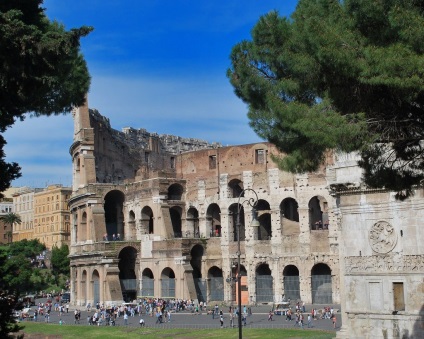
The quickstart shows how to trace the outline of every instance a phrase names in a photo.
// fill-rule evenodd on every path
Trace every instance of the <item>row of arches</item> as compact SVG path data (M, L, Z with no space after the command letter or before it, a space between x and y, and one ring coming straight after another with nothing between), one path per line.
M221 268L214 266L209 269L207 274L207 278L203 279L199 271L199 267L192 258L193 273L193 277L195 285L197 298L200 301L223 301L227 299L235 300L235 292L234 279L229 278L225 279ZM177 298L180 296L175 295L175 273L171 268L167 267L162 270L159 277L160 281L160 291L155 291L155 277L151 268L145 268L142 272L142 281L141 296L148 297L158 296L169 298ZM312 303L317 304L332 304L332 283L331 270L327 264L320 263L313 266L310 273L310 282L312 299ZM276 294L274 291L274 279L268 264L265 263L258 266L255 271L255 295L257 303L262 303L275 302L274 297ZM285 298L293 300L297 300L301 299L299 268L294 265L287 265L283 271L283 285ZM234 264L231 270L230 277L236 277L238 274L238 268ZM230 298L225 298L225 284L229 284L230 294ZM247 271L243 265L240 266L240 276L247 276Z
M199 210L191 205L184 216L184 209L179 205L169 206L169 212L174 238L189 237L213 237L222 235L222 225L221 216L222 212L228 213L229 231L229 239L235 241L239 240L244 241L246 237L245 228L245 215L244 206L237 203L231 204L226 211L222 211L218 203L212 203L207 208L205 217L206 231L201 232ZM113 190L105 195L104 202L105 234L109 240L115 235L120 234L120 240L136 238L136 229L140 230L141 234L150 234L159 233L155 229L155 217L152 208L148 206L143 207L139 215L131 208L124 217L124 209L125 195L121 191ZM282 200L279 206L280 213L279 217L282 228L283 235L287 235L299 233L299 205L294 198L289 197ZM328 205L326 199L320 196L313 196L308 204L310 230L328 229L329 224L328 217ZM272 236L272 219L274 215L269 202L264 199L259 199L256 204L256 214L259 225L254 236L257 240L269 240ZM74 214L74 238L76 242L91 239L88 216L85 210L80 215ZM168 204L182 199L183 187L178 184L172 184L168 190ZM240 186L234 185L230 187L234 194L242 192ZM241 227L239 233L237 225L238 212L240 212L240 219ZM185 217L185 224L182 223ZM127 223L128 227L123 226Z

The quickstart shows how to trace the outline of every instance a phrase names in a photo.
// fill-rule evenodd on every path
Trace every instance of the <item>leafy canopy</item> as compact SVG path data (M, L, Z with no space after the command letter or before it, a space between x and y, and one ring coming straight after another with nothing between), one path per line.
M71 275L70 274L70 259L68 258L69 252L69 248L67 245L63 244L62 245L59 249L56 245L52 248L51 261L52 271L56 274L63 274L67 276Z
M360 152L362 160L358 163L364 170L364 182L371 187L384 187L398 192L400 197L410 195L412 186L420 184L424 177L423 119L424 107L424 8L420 0L347 0L343 1L325 0L300 0L296 9L290 18L281 17L275 11L261 17L253 29L251 41L243 41L234 46L231 55L231 68L226 73L238 97L248 104L250 125L259 136L275 144L286 156L274 159L283 170L297 173L316 170L324 161L328 151Z
M80 105L84 102L84 98L89 89L90 79L86 63L80 52L80 38L86 36L93 28L85 26L67 31L63 25L48 20L42 7L43 0L22 0L18 1L0 1L0 8L0 66L0 132L2 133L18 119L23 120L26 113L30 113L34 116L58 114L70 112L73 107ZM7 141L0 135L0 193L10 186L10 182L20 176L20 166L15 163L8 163L4 161L5 156L3 148Z

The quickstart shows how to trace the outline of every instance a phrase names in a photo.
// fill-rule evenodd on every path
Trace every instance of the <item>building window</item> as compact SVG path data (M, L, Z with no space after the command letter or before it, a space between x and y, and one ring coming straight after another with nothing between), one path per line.
M149 157L150 153L149 152L145 152L145 163L149 163Z
M217 157L216 155L212 155L210 156L209 157L209 169L216 169L217 163Z
M259 149L255 150L255 163L258 164L264 164L265 162L265 150L263 149Z
M175 157L171 157L170 161L171 160L170 166L171 164L171 169L175 169Z
M403 282L395 282L394 281L393 286L394 310L397 311L405 311L404 291L404 287Z

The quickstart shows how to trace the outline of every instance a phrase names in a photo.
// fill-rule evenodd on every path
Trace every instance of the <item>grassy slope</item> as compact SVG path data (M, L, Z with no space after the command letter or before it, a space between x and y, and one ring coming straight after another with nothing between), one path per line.
M51 335L56 337L60 336L64 339L69 339L82 338L86 339L97 338L124 338L126 339L143 337L147 339L154 338L170 337L180 339L197 339L202 338L225 339L238 338L238 329L166 329L154 328L114 327L80 326L51 324L31 323L23 323L25 327L23 331L26 335L25 338L31 338L31 334L36 334ZM291 329L243 329L243 338L248 339L268 339L301 338L328 339L336 337L334 332L329 332L309 330Z

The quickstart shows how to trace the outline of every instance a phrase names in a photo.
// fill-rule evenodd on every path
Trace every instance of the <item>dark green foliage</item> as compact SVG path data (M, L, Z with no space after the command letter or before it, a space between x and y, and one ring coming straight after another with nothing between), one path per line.
M83 27L67 31L62 24L49 21L45 15L41 0L22 0L18 1L0 1L0 43L2 47L0 53L0 133L5 131L9 127L18 119L24 119L25 113L31 112L34 116L67 113L75 106L82 104L89 87L90 79L87 67L84 59L80 52L80 38L85 36L93 29L89 27ZM0 192L9 187L10 181L20 176L19 167L16 163L7 164L3 160L4 156L3 147L6 141L0 135Z
M15 300L5 294L0 292L0 338L16 338L16 336L11 334L23 329L24 327L18 325L13 317L13 308L15 304ZM21 335L20 338L24 338Z
M8 254L12 256L15 256L21 254L25 256L26 258L30 258L34 259L37 255L39 255L46 249L45 245L41 243L38 239L26 240L28 239L23 239L23 240L11 243L7 248L8 250Z
M252 41L242 41L234 47L231 56L232 67L227 73L236 93L249 107L248 114L251 126L259 136L273 143L288 156L276 160L283 170L294 172L315 171L323 163L328 150L359 151L362 155L362 160L359 164L365 171L364 180L370 187L383 187L397 191L400 197L411 194L411 187L420 183L424 178L424 150L421 145L424 131L424 53L424 10L421 1L385 0L380 1L364 0L335 1L331 0L300 0L291 18L284 18L273 12L261 17L252 31Z
M59 275L57 274L62 274L68 276L69 276L70 272L70 260L68 257L69 253L69 249L67 245L63 245L59 248L55 246L52 248L51 261L51 265L53 273Z

